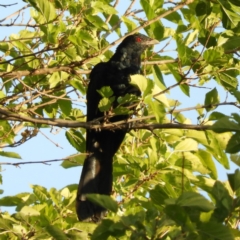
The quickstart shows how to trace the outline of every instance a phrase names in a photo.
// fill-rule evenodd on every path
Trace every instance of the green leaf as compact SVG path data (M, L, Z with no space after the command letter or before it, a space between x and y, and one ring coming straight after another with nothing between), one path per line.
M198 142L195 141L195 140L188 138L186 139L185 139L177 144L175 147L175 151L197 151L198 149Z
M232 36L226 41L227 42L223 44L223 48L227 51L227 50L231 50L238 49L239 48L240 36Z
M224 57L224 52L223 48L220 47L216 47L212 49L206 49L208 50L204 51L203 57L207 63L214 65L217 64L222 63L223 59L224 61L223 55ZM222 59L221 60L221 61L218 60Z
M229 132L234 131L238 131L236 132L240 131L240 127L239 124L235 123L236 122L231 121L229 117L224 117L220 119L215 123L211 126L211 128L212 130L218 133Z
M191 65L192 63L192 58L194 55L194 51L193 53L192 49L185 45L185 43L183 39L179 37L176 37L177 47L178 56L183 65Z
M113 91L112 90L109 86L104 86L106 87L103 87L99 90L96 91L103 97L108 98L112 96L113 95Z
M214 47L215 47L217 43L216 38L216 37L211 35L211 32L207 30L204 28L202 28L199 32L198 39L200 43L204 46L206 45L207 48Z
M104 30L108 30L108 26L100 17L96 15L90 15L92 14L86 16L86 17L90 23L94 25L98 30L102 29Z
M17 205L22 203L23 201L20 197L14 196L5 196L7 197L0 198L0 206L17 206Z
M0 156L9 157L10 158L14 158L21 159L21 157L18 153L12 152L10 152L0 151Z
M215 208L213 204L211 203L205 198L200 194L195 192L185 192L177 199L176 204L180 206L187 207L192 207L197 208L201 211L207 212L212 210Z
M201 212L200 215L200 221L204 223L207 222L209 222L210 218L211 219L213 212L214 211L210 211L208 212Z
M117 115L123 115L131 113L130 112L130 110L128 108L120 106L116 106L118 107L114 108L112 112Z
M182 26L182 22L183 23L181 14L178 12L173 12L171 13L164 17L164 18L168 19L167 20L180 25L181 24Z
M20 214L21 213L28 216L39 216L40 214L40 212L29 206L25 206L20 210Z
M115 99L114 95L113 97L109 98L104 97L104 98L101 99L98 105L99 110L102 112L107 111L109 111L112 106L112 104Z
M56 226L52 225L48 225L46 228L47 232L53 237L58 240L67 240L69 239L61 229L60 229Z
M49 195L54 204L59 207L61 202L61 197L60 192L55 189L56 188L51 188L49 191Z
M160 69L159 66L155 65L151 67L153 68L152 69L154 80L154 81L161 90L166 89L166 85L165 84L164 79L163 77Z
M215 87L214 89L213 89L209 92L206 94L205 99L205 103L203 103L207 106L215 104L218 104L219 103L219 99L218 92ZM216 106L214 107L206 108L207 111L211 111L212 109L216 108Z
M106 239L113 240L115 239L110 237L112 236L110 236L112 232L110 226L112 226L114 225L114 221L109 219L103 219L100 225L99 224L93 233L92 237L91 235L91 240L95 240ZM123 230L122 231L123 233Z
M231 23L227 24L223 22L223 26L226 28L230 28L232 24L235 28L239 22L240 18L239 13L240 9L238 7L231 5L232 4L227 1L223 0L217 0L220 5L221 3L221 9L224 14L225 20L227 20ZM223 19L224 21L224 18Z
M240 7L240 2L237 0L229 0L232 4L237 6Z
M188 220L188 217L186 213L182 207L174 204L173 202L173 204L167 203L167 205L164 210L169 217L177 223L177 224L181 226L181 225L185 225Z
M238 85L237 75L239 75L234 72L236 71L226 71L224 72L218 73L217 72L216 77L223 86L227 89L231 91L234 91Z
M205 175L210 173L209 169L202 163L201 158L195 153L198 151L194 151L192 154L192 151L186 151L188 152L184 152L183 156L182 154L178 154L178 156L180 155L180 157L176 162L176 166L178 166L182 167L183 163L186 169L188 169L193 172L198 172ZM183 160L184 157L184 162Z
M85 88L84 87L82 83L78 80L73 79L69 82L75 89L79 90L82 94L86 94Z
M200 17L201 16L206 16L206 15L208 11L208 6L205 2L201 1L199 1L196 6L195 11L196 9L196 16Z
M160 205L160 206L165 204L165 200L169 197L167 192L162 188L164 187L161 187L158 185L157 184L153 190L150 190L150 197L154 204Z
M76 47L72 46L70 47L65 50L64 49L64 54L71 60L76 60L77 54Z
M5 98L3 97L7 97L6 96L3 91L0 91L0 99Z
M137 28L137 26L135 22L124 16L121 17L122 20L125 24L128 30L128 32L130 32L136 28Z
M183 80L181 74L180 76L178 69L174 66L176 65L170 64L167 65L172 74L176 80L178 82L183 83L179 85L181 86L179 86L182 91L186 96L190 96L190 90L188 85L186 84L182 84L185 83L181 80Z
M209 152L213 155L216 160L226 168L229 169L229 163L227 155L226 155L225 151L224 151L231 136L231 133L227 132L221 133L222 134L217 134L213 132L207 132L208 137L209 141L208 144L204 144L208 151Z
M92 48L93 47L97 45L97 41L96 43L95 40L92 35L88 32L84 30L79 30L77 34L77 36L82 43L86 43L87 46L91 44Z
M130 104L129 103L139 102L137 101L139 101L137 96L136 96L132 94L126 94L123 96L119 96L117 99L117 101L119 104L120 105L126 106Z
M97 1L95 2L91 1L92 12L93 11L95 11L91 14L95 15L100 12L100 13L111 14L116 14L118 13L116 9L110 5L102 1Z
M66 168L77 167L80 165L83 165L84 161L86 157L86 155L84 154L77 154L70 156L66 158L65 159L61 164L62 167L68 169Z
M212 112L209 117L209 120L218 120L224 117L228 117L226 115L220 112Z
M72 105L70 97L69 100L65 99L60 99L57 101L60 108L64 115L69 116L71 112L72 108ZM69 97L64 97L67 98Z
M154 85L152 80L150 80L144 77L143 75L136 74L131 76L131 83L138 86L141 92L143 92L143 98L149 94L152 90Z
M56 18L57 17L56 12L56 10L51 2L52 1L44 0L36 0L38 1L32 0L27 0L33 7L43 15L46 21L47 22L48 22Z
M225 185L221 182L220 181L216 181L212 189L211 195L212 194L216 201L216 205L219 209L219 211L214 211L217 213L215 214L220 214L218 217L220 216L223 220L232 210L233 199L230 195L228 190ZM227 212L224 211L227 210Z
M88 31L81 29L79 29L74 35L70 35L68 38L69 40L77 46L81 48L82 48L82 45L89 47L90 44L92 48L97 48L97 39L94 38Z
M212 178L217 179L218 176L216 167L214 162L212 158L212 155L208 152L204 150L201 149L200 148L196 154L199 158L204 166L210 170L210 173L209 174Z
M79 223L75 223L74 226L75 227L78 229L82 229L80 230L85 231L88 233L93 233L96 228L98 225L94 223L88 222L77 222Z
M2 51L4 53L9 50L9 44L4 42L1 42L0 45L0 51Z
M11 232L14 222L13 221L6 219L0 218L0 228L6 230L10 230Z
M180 88L183 93L187 96L190 96L190 89L188 85L186 84L180 84Z
M234 193L235 192L240 188L240 170L238 169L236 169L234 174L228 174L228 179L231 187Z
M240 124L240 115L236 113L232 113L231 115L235 121L239 124Z
M166 111L165 110L163 103L157 101L153 101L151 96L150 96L145 99L145 101L148 105L149 103L150 108L151 108L153 113L155 116L158 123L161 123L165 116Z
M32 185L31 187L33 188L33 192L39 201L43 203L44 201L45 203L48 198L48 194L47 189L41 186L37 185Z
M59 82L61 82L60 72L59 74L59 72L55 72L50 76L49 80L50 88L54 88Z
M85 152L85 145L86 143L85 138L81 132L74 129L71 129L67 131L65 135L70 144L77 150L80 152Z
M87 194L86 196L88 200L89 200L109 210L116 213L118 209L118 205L116 201L114 201L111 197L107 195L93 194Z
M240 150L240 135L239 133L235 133L230 139L228 142L226 149L226 152L229 153L233 154L239 152Z
M164 32L164 28L161 23L160 21L157 21L153 23L148 27L147 26L146 30L150 36L151 36L157 39L157 40L161 40L163 37ZM147 0L140 0L140 3L144 11L145 12L148 19L149 20L150 20L157 16L156 15L149 1Z
M226 226L221 223L219 223L211 221L212 222L203 223L198 227L198 231L200 232L203 237L202 239L210 239L227 240L233 240L235 239L230 229Z
M240 167L240 155L238 154L232 154L230 157L232 162L233 162L238 166Z

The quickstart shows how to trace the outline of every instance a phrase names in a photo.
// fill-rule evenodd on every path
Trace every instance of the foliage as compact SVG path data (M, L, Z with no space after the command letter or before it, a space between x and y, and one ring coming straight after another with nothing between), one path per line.
M93 65L101 61L107 61L113 53L112 47L123 39L123 28L127 29L128 35L143 29L147 35L158 40L160 44L155 52L150 48L143 57L143 76L132 76L132 83L138 85L142 92L141 100L128 95L118 99L119 106L111 111L110 107L114 97L111 89L107 87L99 91L103 98L98 107L106 113L106 119L114 114L127 113L126 101L138 106L127 127L137 129L129 133L114 160L114 197L102 196L88 196L93 200L106 207L109 211L108 216L100 224L78 222L74 209L77 184L71 185L59 190L53 188L48 191L45 187L34 185L32 193L22 193L0 199L0 206L15 206L17 211L11 215L6 212L0 213L0 229L1 239L186 239L219 239L223 240L240 239L239 226L240 194L240 170L228 175L228 181L224 182L219 181L215 160L228 169L230 159L239 166L240 136L240 117L237 111L239 107L240 93L237 88L239 75L240 6L238 0L189 0L185 2L175 1L164 2L159 0L121 1L101 0L92 1L86 0L73 1L69 0L26 0L27 5L15 15L10 15L11 22L5 23L8 18L2 20L0 26L14 27L18 25L23 26L20 31L0 41L1 60L0 65L1 86L0 95L0 126L1 147L0 156L20 158L18 153L3 150L7 147L16 147L38 136L38 129L54 126L70 128L66 131L66 137L71 145L82 154L85 150L85 128L114 128L110 125L101 126L97 123L85 123L85 115L76 103L80 101L85 102L85 97L89 74ZM82 155L72 155L61 164L65 168L80 166L83 161ZM198 90L199 104L181 109L181 98L186 95L190 101L197 96L191 93ZM31 21L22 23L18 14L24 11L30 14ZM185 113L193 109L196 114L193 125ZM225 112L221 106L232 106L235 111L231 114ZM123 13L118 6L121 2L125 4ZM107 41L114 36L118 36L117 41ZM134 2L139 9L132 11ZM120 122L114 126L127 126ZM171 79L170 83L165 79Z

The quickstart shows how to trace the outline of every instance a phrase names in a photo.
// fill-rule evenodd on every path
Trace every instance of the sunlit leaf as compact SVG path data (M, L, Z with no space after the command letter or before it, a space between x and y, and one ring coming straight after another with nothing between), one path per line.
M234 173L232 174L228 174L228 179L231 187L234 192L238 190L240 187L240 173L239 169L236 169Z
M215 108L216 107L210 105L218 104L219 103L219 99L218 92L215 87L214 89L207 93L205 97L205 102L203 103L207 106L209 106L211 107L207 108L206 107L207 111L209 111Z
M200 194L195 192L185 192L177 199L176 204L180 206L189 207L195 207L201 210L202 211L210 211L214 209L215 208L213 204L212 204L205 198Z
M110 196L97 194L87 194L87 199L88 199L93 202L105 208L114 212L117 212L118 207L117 202L113 200Z
M68 240L68 238L63 231L56 226L52 225L48 225L47 227L46 225L46 229L49 234L56 239L63 240Z
M233 240L235 239L230 229L222 224L215 222L207 222L209 223L205 223L200 226L199 229L200 232L204 233L204 237L205 236L208 238L212 238L212 237L223 240Z
M56 18L56 14L55 10L56 11L52 3L50 2L52 1L44 0L40 0L36 1L32 0L28 0L32 5L33 6L42 14L47 22L48 22Z
M212 130L219 133L223 132L234 131L238 131L236 132L240 131L240 127L239 124L235 123L236 122L231 121L229 117L224 117L220 119L215 123L211 126L211 128Z
M20 212L25 215L30 216L39 216L40 214L40 212L39 212L33 208L28 206L24 206L21 210Z
M184 139L184 140L177 144L175 148L175 151L194 151L198 150L198 144L195 140L191 139Z
M9 157L10 158L14 158L21 159L21 157L18 153L12 152L10 152L0 151L0 156Z

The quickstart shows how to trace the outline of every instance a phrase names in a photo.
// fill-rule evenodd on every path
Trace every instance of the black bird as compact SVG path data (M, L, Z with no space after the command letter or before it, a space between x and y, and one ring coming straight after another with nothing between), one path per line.
M104 130L100 131L92 130L87 130L86 145L86 150L89 155L85 160L78 188L76 203L76 209L78 217L80 221L92 221L96 222L103 218L107 211L102 207L93 203L86 199L86 194L91 193L110 195L112 190L112 164L114 156L121 144L127 132L126 130ZM108 62L100 63L94 67L90 75L90 81L87 92L87 121L91 121L103 117L105 114L98 109L98 105L101 98L100 94L96 91L105 86L110 86L114 93L115 99L128 93L140 96L141 92L137 86L131 85L130 80L130 75L140 74L141 60L141 53L150 45L157 43L157 41L138 33L126 37L117 48L115 53ZM128 115L119 115L110 119L111 122L123 120L128 118ZM112 106L118 105L116 99Z

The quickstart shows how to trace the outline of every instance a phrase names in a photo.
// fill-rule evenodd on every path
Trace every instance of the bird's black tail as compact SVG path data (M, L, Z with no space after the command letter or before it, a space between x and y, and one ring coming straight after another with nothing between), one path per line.
M93 153L85 159L79 184L77 196L76 206L78 217L80 221L92 221L96 222L100 219L104 217L106 211L101 206L97 205L86 199L86 194L93 193L108 195L110 195L112 190L112 159L103 158L103 154L99 153Z
M123 140L126 133L125 131L117 130L115 132L111 131L103 130L105 131L97 132L93 131L87 133L87 151L90 155L85 159L79 184L78 189L76 203L76 209L78 217L80 221L92 221L96 222L102 219L106 214L106 210L102 207L93 203L86 198L86 194L93 193L106 195L110 195L112 191L112 173L113 157L120 145Z

